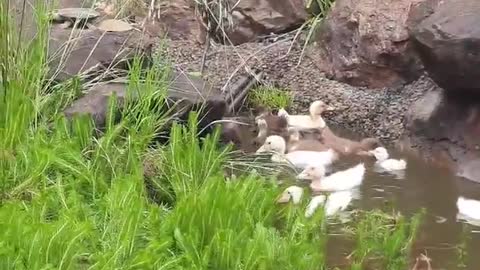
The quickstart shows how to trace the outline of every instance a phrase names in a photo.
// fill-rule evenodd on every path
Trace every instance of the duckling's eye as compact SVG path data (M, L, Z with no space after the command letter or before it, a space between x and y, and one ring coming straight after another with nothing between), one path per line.
M267 142L268 145L271 145L271 142Z

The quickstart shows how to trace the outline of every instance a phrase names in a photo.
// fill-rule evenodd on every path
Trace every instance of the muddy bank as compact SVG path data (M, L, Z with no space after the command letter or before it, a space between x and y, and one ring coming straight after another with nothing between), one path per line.
M223 87L231 77L235 80L239 75L247 73L246 68L259 68L266 73L266 83L271 83L290 91L295 96L293 111L306 112L309 104L314 100L321 99L336 107L337 111L325 117L330 123L355 131L365 136L373 136L379 138L386 143L396 141L405 131L404 115L413 102L432 86L428 79L422 78L409 85L392 88L371 89L356 87L328 79L320 71L310 53L306 50L301 60L303 40L293 41L293 33L273 42L266 41L253 43L248 43L236 46L212 45L207 54L204 71L207 80L217 87ZM203 47L187 41L168 41L168 50L177 69L187 72L200 72L203 52Z

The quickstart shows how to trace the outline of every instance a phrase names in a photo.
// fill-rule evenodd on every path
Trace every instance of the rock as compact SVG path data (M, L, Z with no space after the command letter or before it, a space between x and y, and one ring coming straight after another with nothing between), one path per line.
M168 97L169 101L178 104L174 111L179 114L180 120L187 120L188 114L191 110L200 111L199 119L201 119L198 126L202 129L207 127L214 121L220 120L224 116L226 109L226 103L224 97L220 91L213 88L201 79L181 73L174 72L171 77L171 82L169 86ZM115 94L117 98L120 109L121 108L127 92L127 84L110 82L105 84L98 84L88 91L86 95L77 100L69 107L64 112L65 116L70 119L74 116L79 115L90 115L93 119L96 127L101 130L105 127L105 121L108 108L108 103L109 97Z
M112 32L122 32L132 30L133 28L129 23L121 20L113 19L108 19L100 22L98 26L98 29L103 31Z
M145 20L145 29L150 35L164 38L166 36L173 40L195 40L202 45L205 41L206 33L200 19L195 12L195 1L183 0L173 0L168 1L162 1L160 7L155 12L159 15L153 20Z
M122 64L124 65L136 55L144 54L148 56L151 52L153 44L148 36L144 36L137 31L119 32L105 32L100 30L88 29L84 30L74 29L64 29L59 25L55 24L51 27L49 50L49 56L52 60L50 64L50 74L57 80L64 80L79 74L103 70L110 66L115 66L115 68L122 68Z
M312 50L310 54L317 59L318 65L328 76L340 81L356 86L365 86L373 88L388 87L410 82L418 78L422 73L422 65L410 41L407 22L414 25L414 16L408 22L410 6L419 0L387 0L383 1L361 0L337 0L324 22L320 27L316 38L318 46L316 50Z
M235 7L231 13L233 24L223 29L225 31L229 41L236 45L251 41L260 36L275 33L281 33L293 30L304 23L307 19L308 15L304 7L304 0L244 0L240 1L234 0L229 0L230 5ZM223 33L219 33L219 40L223 40ZM224 23L228 26L228 21Z
M426 70L435 82L441 87L447 90L459 90L476 91L480 90L480 54L479 50L480 46L480 8L480 2L476 0L452 0L450 1L442 1L436 8L434 13L428 17L415 27L412 33L417 48Z
M406 124L407 133L404 139L404 144L415 148L426 158L457 171L458 175L462 176L474 181L480 181L480 170L474 170L472 164L477 164L476 162L480 157L480 102L470 99L460 98L445 91L435 86L421 98L417 100L407 113Z

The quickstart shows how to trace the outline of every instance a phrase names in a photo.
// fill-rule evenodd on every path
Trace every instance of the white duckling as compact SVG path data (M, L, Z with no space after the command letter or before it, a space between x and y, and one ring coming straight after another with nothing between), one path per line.
M307 207L307 209L305 213L305 217L309 217L313 215L317 208L326 201L325 208L325 216L331 216L337 213L337 212L345 210L353 199L353 193L350 191L340 191L336 192L330 194L327 199L324 195L315 196L311 201Z
M461 217L466 217L470 219L472 219L476 221L480 221L480 201L471 199L467 199L463 197L460 196L457 200L457 206L460 218Z
M389 159L389 155L387 150L383 147L378 147L373 150L369 151L369 153L373 154L376 159L377 160L375 165L382 169L386 171L397 171L406 169L407 164L405 160L401 159L400 160L396 159Z
M334 107L327 106L325 102L319 100L312 103L309 108L309 115L291 115L285 110L283 108L278 111L277 115L282 116L286 118L289 126L293 127L310 129L313 128L319 128L321 129L326 127L326 124L321 115L323 112L328 111L334 110Z
M295 151L285 154L286 150L286 144L285 139L277 135L273 135L266 138L265 142L255 153L273 152L272 161L277 162L289 162L294 166L300 168L304 168L309 165L322 166L329 166L338 158L338 154L334 150L330 149L326 151L321 152L315 151Z
M309 166L304 169L297 177L297 179L307 180L311 180L310 188L315 192L319 192L324 191L330 192L348 190L352 189L362 184L364 176L366 170L364 164L360 162L360 164L345 170L337 172L325 177L325 168L321 166Z
M287 188L284 191L281 196L277 201L279 203L286 203L292 200L293 204L297 204L300 203L303 193L303 188L296 186L291 186Z

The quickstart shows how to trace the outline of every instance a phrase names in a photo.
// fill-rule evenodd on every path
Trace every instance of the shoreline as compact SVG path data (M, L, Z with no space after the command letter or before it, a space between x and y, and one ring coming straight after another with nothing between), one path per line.
M206 80L215 87L223 87L233 72L238 71L233 80L246 73L244 68L239 68L245 60L249 68L260 68L265 74L265 82L290 90L294 97L292 112L307 112L309 104L319 98L338 109L325 117L326 120L334 125L353 131L362 136L375 137L386 143L393 143L400 139L405 133L405 116L410 106L428 90L432 87L429 79L423 77L410 84L393 88L371 89L353 86L326 78L319 69L317 61L313 59L314 48L308 48L298 66L298 60L302 52L302 41L298 39L292 47L292 42L289 39L268 44L256 43L248 43L237 46L232 46L212 44L207 54L204 70ZM175 64L175 68L184 72L196 72L200 71L204 47L189 41L168 40L167 52Z

